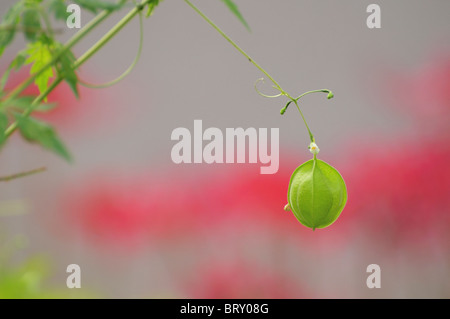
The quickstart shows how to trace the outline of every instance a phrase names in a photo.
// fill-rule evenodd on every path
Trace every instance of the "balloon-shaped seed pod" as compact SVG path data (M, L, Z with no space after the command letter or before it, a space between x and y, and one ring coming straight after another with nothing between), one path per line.
M289 208L301 224L314 230L317 228L324 228L332 224L337 219L344 208L347 200L347 191L345 183L339 172L334 168L325 162L314 157L314 158L300 165L293 173L290 180L288 191L288 205L285 209Z

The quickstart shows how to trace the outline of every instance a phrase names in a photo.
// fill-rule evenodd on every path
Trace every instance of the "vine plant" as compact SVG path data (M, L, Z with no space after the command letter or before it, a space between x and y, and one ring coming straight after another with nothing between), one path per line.
M0 57L8 46L12 43L17 32L23 32L28 44L25 49L17 53L0 80L0 148L4 145L8 139L18 129L24 139L32 143L37 143L71 162L71 155L52 126L33 117L33 112L46 112L57 105L48 103L47 97L61 82L66 81L77 98L78 86L83 85L92 88L100 88L110 86L118 82L128 75L138 62L141 52L143 40L143 11L146 10L146 16L150 17L161 0L141 0L141 2L122 0L113 3L102 0L71 0L82 8L95 14L95 17L64 44L57 41L50 17L51 14L57 20L67 21L67 0L18 0L6 13L0 26ZM232 40L214 23L192 3L188 0L183 0L268 78L279 93L272 95L263 94L258 88L258 84L264 79L258 79L254 86L259 95L269 98L284 97L288 100L279 113L284 114L292 102L299 112L309 135L310 141L309 148L314 158L299 166L293 173L289 184L287 211L292 211L301 224L314 229L327 227L337 219L344 207L347 200L347 193L345 183L338 171L323 161L317 159L318 148L315 139L299 106L299 100L306 95L314 93L326 93L328 99L334 98L332 91L325 89L309 91L295 97L284 90L276 80ZM118 78L105 84L95 85L79 79L76 70L93 56L137 15L140 21L140 42L137 55L131 66ZM114 12L130 6L132 7L125 16L90 48L77 59L71 49ZM16 71L28 64L32 64L29 77L9 92L4 91L11 71ZM233 14L249 29L249 26L232 0L222 0ZM44 171L45 167L0 178L0 182L6 181ZM39 88L38 97L23 96L21 92L34 83Z

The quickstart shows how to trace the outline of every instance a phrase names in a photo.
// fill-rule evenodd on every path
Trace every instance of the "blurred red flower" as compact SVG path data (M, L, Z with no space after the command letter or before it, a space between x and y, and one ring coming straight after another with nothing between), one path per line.
M380 242L385 242L394 248L396 244L421 245L429 248L437 243L447 246L450 242L450 199L449 195L450 187L450 144L448 140L435 138L435 140L401 141L390 140L388 144L378 145L371 144L370 148L364 147L358 148L358 152L343 170L347 182L350 200L347 205L345 216L353 216L352 221L355 227L360 227L369 232L375 233Z
M130 113L130 108L124 109L117 98L117 89L102 89L102 99L97 103L96 96L93 89L88 89L80 85L78 87L80 97L78 100L67 83L62 82L48 95L48 103L55 103L57 107L45 112L34 112L33 116L48 122L60 131L67 130L71 132L75 131L79 133L83 132L88 126L90 135L92 132L92 128L100 127L102 123L108 123L108 127L112 128L116 127L114 120L120 120L122 124L124 120L123 113L125 112ZM5 88L6 92L10 91L22 82L28 77L29 67L25 66L18 73L12 72ZM36 85L31 84L23 91L21 95L26 96L39 96L39 91Z
M450 119L450 57L447 53L430 61L414 71L391 75L388 90L395 99L394 105L402 110L407 116L412 115L416 118L418 125L426 125L430 127L449 130L448 123Z
M162 239L171 240L198 236L202 232L216 229L226 225L232 225L229 231L234 233L239 232L245 233L250 226L280 237L293 237L303 243L308 242L315 247L323 242L329 242L328 247L332 247L349 234L344 227L330 228L313 232L299 223L292 213L282 210L287 200L287 191L290 175L298 165L286 164L276 175L262 175L245 165L244 167L230 166L216 174L194 179L184 178L175 172L176 179L170 171L161 177L140 174L123 178L117 178L110 174L95 177L77 186L77 190L71 189L64 205L71 207L72 216L87 234L106 243L130 243L139 238L150 238L157 242Z
M158 240L162 237L175 237L184 233L183 228L187 227L191 232L193 223L188 214L191 209L184 193L179 191L178 183L172 184L162 180L151 179L147 181L141 178L131 179L121 179L109 177L98 177L87 183L83 183L77 190L71 189L64 204L70 208L71 216L88 236L113 245L136 243L141 239L148 237Z
M197 276L192 276L185 288L187 298L230 299L273 299L296 298L309 298L310 296L299 289L299 283L294 280L290 277L275 273L258 265L250 265L242 262L236 263L229 262L224 264L209 264L196 270Z

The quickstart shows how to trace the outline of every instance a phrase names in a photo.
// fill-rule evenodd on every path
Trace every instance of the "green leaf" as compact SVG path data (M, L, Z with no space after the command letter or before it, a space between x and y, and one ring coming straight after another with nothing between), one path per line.
M312 159L299 166L294 172L291 177L288 193L288 203L295 216L299 221L302 224L313 229L318 228L324 228L330 225L337 219L344 208L347 200L347 191L345 183L342 177L337 170L325 162L318 159Z
M78 86L78 78L74 69L73 70L73 65L76 60L75 56L73 54L69 49L62 54L58 60L58 64L57 68L59 76L63 77L70 87L77 98L79 98L79 94L77 84ZM62 51L63 45L57 42L56 47Z
M162 0L152 0L154 1L150 1L148 4L147 10L146 17L150 17L153 13L154 10L159 4Z
M53 128L46 123L37 120L32 118L22 116L21 114L15 114L15 117L18 124L18 127L23 137L28 141L32 143L38 143L43 147L55 153L70 162L71 161L71 157L68 151L57 135Z
M69 16L71 13L67 11L67 5L64 0L51 0L49 4L49 11L52 12L56 20L59 20L66 21Z
M5 135L5 132L8 126L8 118L6 114L2 112L0 112L0 147L4 144L7 138Z
M45 279L48 277L49 272L49 268L48 264L43 257L33 257L20 266L20 264L15 267L8 267L3 262L2 272L0 275L0 299L32 299L45 298L45 295L42 293Z
M27 52L23 50L18 53L15 58L11 63L9 67L9 68L15 70L13 71L18 71L24 64L26 62L27 56Z
M226 5L231 12L236 16L247 29L249 32L250 30L250 28L246 21L243 17L239 10L238 11L238 6L231 0L222 0Z
M52 54L50 50L48 45L40 41L28 44L26 51L29 56L25 62L25 64L33 64L30 70L30 74L36 73L39 71L52 60ZM47 90L49 80L54 76L52 68L48 67L35 79L35 83L38 87L41 94Z
M27 56L27 55L26 51L20 51L15 58L10 64L8 68L4 73L0 81L0 91L3 91L5 87L9 77L10 73L12 70L17 71L23 66L26 60Z
M79 5L83 8L95 14L97 14L99 10L111 10L109 11L119 10L123 6L126 1L119 1L118 3L114 3L106 1L98 0L73 0L73 2Z
M23 5L22 0L11 7L7 12L3 18L2 22L0 26L0 57L1 57L6 47L13 41L16 31L17 26L20 21L20 16L23 9Z
M25 38L29 41L33 42L36 41L37 35L40 33L41 29L40 15L38 10L34 8L28 8L30 9L26 9L22 16L22 25L24 29Z

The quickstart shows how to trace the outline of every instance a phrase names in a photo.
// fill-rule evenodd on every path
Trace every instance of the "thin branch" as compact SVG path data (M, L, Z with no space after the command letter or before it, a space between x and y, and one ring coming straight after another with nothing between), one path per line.
M22 172L8 176L0 177L0 182L6 182L20 178L32 175L43 172L47 170L46 167L42 167L33 170Z

